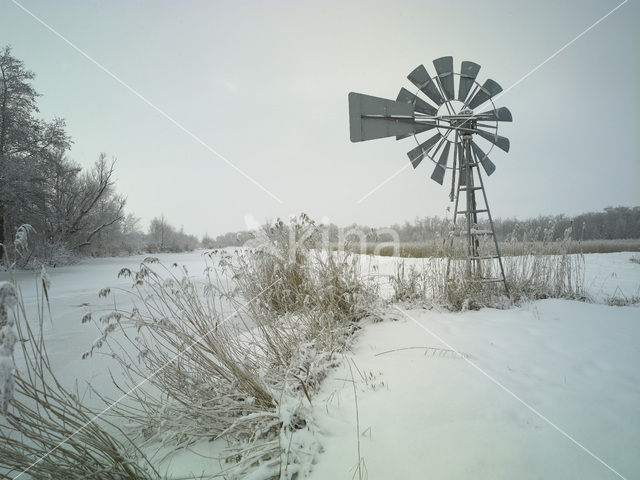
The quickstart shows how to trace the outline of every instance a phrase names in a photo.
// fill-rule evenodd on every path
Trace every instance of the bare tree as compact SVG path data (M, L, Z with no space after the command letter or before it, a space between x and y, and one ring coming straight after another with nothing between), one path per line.
M125 198L115 193L113 176L114 172L115 161L107 161L106 154L102 153L91 171L78 178L73 189L67 197L62 200L65 210L65 229L62 235L74 251L91 244L93 238L104 229L123 220L125 216L124 209L126 202Z

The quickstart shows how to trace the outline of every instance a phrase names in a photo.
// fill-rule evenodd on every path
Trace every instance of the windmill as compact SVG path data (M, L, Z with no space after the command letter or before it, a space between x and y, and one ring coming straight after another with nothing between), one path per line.
M452 171L451 201L455 200L454 225L460 215L465 218L467 256L466 263L468 280L484 282L502 282L509 294L502 261L480 168L489 176L497 169L488 155L495 146L508 153L510 145L508 138L498 135L499 122L512 122L512 115L506 107L496 108L492 99L503 90L494 80L488 79L481 85L476 80L481 65L468 61L461 62L460 73L454 72L453 57L447 56L433 60L436 75L431 77L423 65L418 66L407 77L417 89L414 93L402 87L395 101L353 92L349 93L350 136L352 143L393 136L398 140L411 137L418 145L406 154L415 169L426 157L436 164L430 178L442 186L447 169ZM498 261L501 276L492 278L482 275L490 269L483 268L483 261ZM488 255L481 253L479 247L481 237L492 237L494 250ZM479 215L487 215L489 229L478 228ZM476 192L481 192L482 205L477 202ZM481 143L489 144L487 152L482 151ZM427 132L427 139L423 141L418 138ZM464 206L459 210L462 192Z

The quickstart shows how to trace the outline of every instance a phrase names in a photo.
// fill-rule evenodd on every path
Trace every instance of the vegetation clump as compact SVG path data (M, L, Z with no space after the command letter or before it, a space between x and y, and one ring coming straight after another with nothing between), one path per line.
M120 274L133 280L133 308L113 311L96 321L105 333L87 355L107 344L125 373L126 385L117 383L123 393L130 392L131 401L120 402L115 409L133 425L131 432L143 445L185 447L201 439L224 439L230 444L226 457L229 477L242 476L258 462L276 476L286 471L285 479L309 469L319 447L309 434L298 441L297 432L314 430L310 406L328 368L337 363L360 319L375 314L378 306L377 286L361 274L358 255L317 250L317 226L303 215L292 219L288 225L280 221L256 234L253 247L232 253L213 251L205 255L209 266L204 280L198 280L176 267L163 267L153 256L144 261L137 272L123 270Z
M555 225L551 223L544 232L541 241L522 243L518 238L520 234L517 229L506 243L500 245L501 249L513 252L509 255L503 255L502 260L508 293L502 281L483 282L479 277L469 277L465 243L452 234L449 241L443 241L445 257L425 260L419 270L414 264L407 269L404 260L398 264L395 274L391 279L394 301L419 301L435 303L455 311L486 307L505 308L523 301L549 298L588 299L584 287L584 258L582 254L572 254L574 243L571 238L571 229L567 229L561 241L553 240ZM497 259L483 261L482 278L501 279L500 266ZM496 254L491 240L487 239L478 246L481 255Z
M49 309L49 283L45 270L41 269L36 276L39 308L37 318L28 318L22 296L10 268L11 282L0 282L0 390L2 394L2 410L0 418L0 478L13 479L21 477L43 479L149 480L161 478L145 455L123 430L122 426L105 415L109 409L95 410L86 406L79 391L70 390L59 382L53 369L46 348L44 323L46 313ZM14 241L19 253L27 252L25 228ZM15 345L20 361L19 369L12 363ZM16 259L5 259L8 265L15 265ZM5 257L9 253L4 249Z

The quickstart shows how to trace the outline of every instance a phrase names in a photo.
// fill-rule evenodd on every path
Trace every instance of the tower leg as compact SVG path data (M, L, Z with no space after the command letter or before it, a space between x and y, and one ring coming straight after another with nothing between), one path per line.
M487 198L485 189L484 188L484 184L478 163L479 163L479 159L475 158L474 162L478 171L478 177L480 184L480 188L479 188L482 192L487 215L489 220L490 228L494 242L497 257L501 275L507 296L510 297L509 289L506 281L506 277L503 263L495 231L494 225Z
M464 214L465 218L467 255L466 264L466 275L468 281L487 282L500 282L504 284L507 295L509 294L506 277L493 222L479 165L480 161L471 148L471 135L463 135L461 145L458 151L459 165L459 179L457 192L455 216ZM484 235L492 235L495 249L495 255L481 252L479 238ZM483 261L490 261L498 259L499 276L491 275L492 268L483 268ZM489 221L489 230L478 228L478 213L486 213ZM460 194L463 189L465 193L465 211L458 211L457 207ZM485 207L478 207L476 195L476 190L481 190ZM476 186L476 177L478 182Z
M456 130L455 137L453 155L453 170L452 185L450 199L452 202L454 199L453 195L455 190L455 200L453 218L453 231L449 241L449 254L447 257L447 264L445 277L445 281L448 282L450 278L452 256L454 252L454 243L455 227L457 222L461 176L459 173L456 180L456 170L462 168L457 163L459 154L458 149L458 134Z
M477 226L477 204L475 196L474 171L474 161L471 153L470 140L470 136L464 135L462 138L462 159L461 166L464 170L466 206L465 214L467 234L467 275L469 280L481 277L481 272L480 263L474 260L479 256L479 241L477 237L473 232Z

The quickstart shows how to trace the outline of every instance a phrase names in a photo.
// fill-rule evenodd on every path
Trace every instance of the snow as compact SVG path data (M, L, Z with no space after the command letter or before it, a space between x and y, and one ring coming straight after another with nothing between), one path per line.
M350 358L367 381L356 375L361 457L371 478L620 478L577 444L582 445L628 479L640 475L640 437L639 312L637 307L614 307L559 300L543 300L512 310L485 309L477 312L452 313L423 310L396 311L391 320L366 326ZM310 478L349 478L358 462L355 401L348 368L342 367L325 381L316 415L324 426L322 442L326 449ZM413 350L388 351L410 347L452 348L461 354L434 355L435 351Z
M616 296L630 298L634 296L640 296L640 264L629 261L631 258L640 259L639 253L619 252L606 254L593 254L585 255L585 286L590 294L594 301L604 301L607 297Z
M390 308L383 322L365 322L341 366L331 371L312 407L313 423L295 433L303 446L317 441L324 451L316 456L310 479L357 478L358 444L364 473L370 478L526 478L640 478L640 311L638 306L613 307L602 304L611 296L626 298L640 295L640 265L629 261L634 253L585 254L585 286L595 303L560 300L538 300L510 310L487 309L456 313L398 305ZM131 287L131 280L116 277L122 267L135 269L146 256L86 260L78 265L48 270L53 321L46 324L48 349L54 368L65 385L91 380L100 391L110 390L107 368L114 366L108 358L96 356L81 362L80 357L101 334L92 322L81 324L84 314L113 306L113 298L99 299L98 292L108 285L114 292ZM164 460L161 468L176 475L219 471L228 466L202 456L216 456L225 446L217 442L203 442ZM201 252L157 255L166 265L185 264L192 275L201 275L205 264ZM34 275L23 271L17 276L28 312L35 313L36 295ZM368 256L363 263L364 270L375 264L382 278L394 272L397 259ZM411 259L406 262L419 265L425 260ZM127 302L122 295L115 295L119 302ZM0 273L0 281L7 279L7 273Z
M322 432L321 442L327 451L319 458L310 479L357 478L359 441L363 477L376 478L531 478L637 478L640 474L640 334L640 311L638 306L614 307L601 304L562 300L541 300L508 310L487 309L456 313L435 310L392 308L385 321L368 325L362 330L353 351L347 357L360 373L355 374L358 409L348 366L344 365L325 380L315 413ZM640 265L629 261L633 253L585 254L585 287L595 302L602 302L612 296L629 298L640 293ZM386 259L379 259L380 272L391 274L396 265ZM419 265L424 260L414 259L407 262ZM356 415L361 429L356 430Z

